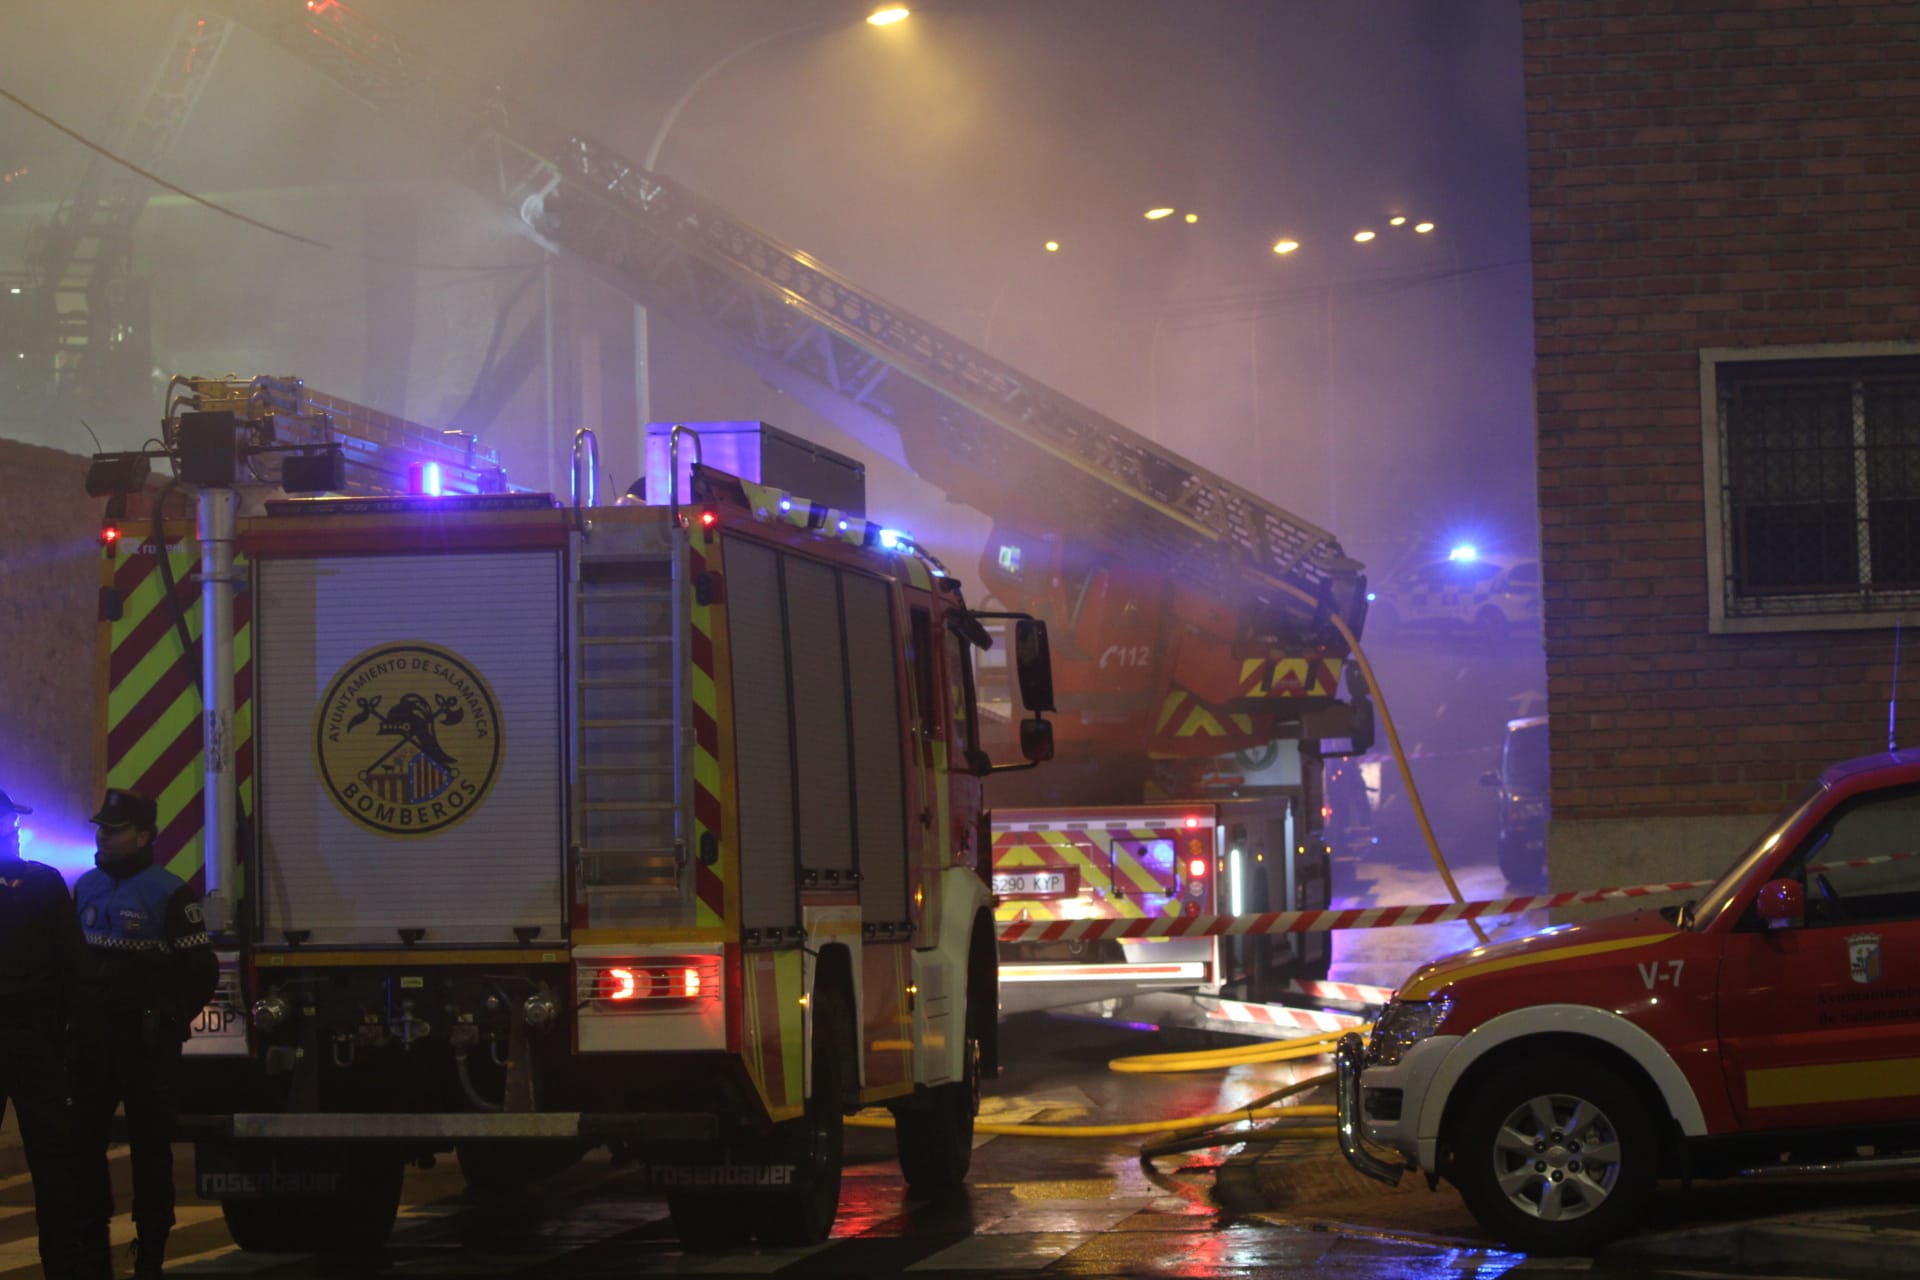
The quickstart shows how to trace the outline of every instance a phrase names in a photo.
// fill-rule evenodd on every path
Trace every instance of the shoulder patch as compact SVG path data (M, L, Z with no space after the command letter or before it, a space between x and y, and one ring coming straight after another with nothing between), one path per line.
M187 904L184 910L185 917L188 922L195 925L201 925L204 921L203 911L201 905L198 901Z

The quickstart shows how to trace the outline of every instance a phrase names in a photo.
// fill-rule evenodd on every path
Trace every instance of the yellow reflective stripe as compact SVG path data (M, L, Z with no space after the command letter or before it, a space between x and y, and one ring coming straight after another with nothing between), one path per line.
M1415 980L1401 990L1401 1000L1425 1000L1445 986L1468 977L1575 958L1652 945L1672 938L1671 931L1647 935L1569 946L1466 964Z
M1882 1098L1902 1098L1920 1095L1920 1058L1897 1059L1747 1070L1745 1077L1748 1106L1765 1107L1860 1101Z
M778 1033L785 1089L783 1097L768 1101L780 1106L801 1106L804 1100L805 1009L800 1002L804 987L803 951L792 949L776 953L774 960ZM859 964L856 947L853 963Z
M197 690L189 684L145 731L134 745L117 761L110 762L109 785L132 787L152 768L162 753L173 745L188 728L198 724L201 714L201 702Z

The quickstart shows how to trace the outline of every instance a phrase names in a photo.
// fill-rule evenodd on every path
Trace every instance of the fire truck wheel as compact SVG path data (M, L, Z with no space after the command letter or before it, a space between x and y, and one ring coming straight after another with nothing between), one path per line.
M684 1247L690 1250L713 1249L737 1243L747 1234L742 1224L743 1205L738 1197L697 1193L675 1193L667 1196L667 1205L674 1230Z
M935 1196L960 1188L970 1167L974 1122L979 1109L982 1085L981 1048L985 1030L978 1023L977 1001L969 997L966 1007L967 1033L963 1080L930 1088L926 1095L895 1108L894 1114L898 1160L908 1188L919 1196Z
M759 1233L762 1242L773 1245L813 1245L826 1240L837 1214L844 1150L844 1110L857 1076L849 1055L854 1041L853 1020L848 998L837 985L816 989L813 998L812 1090L802 1117L775 1127L774 1159L794 1165L792 1186L769 1194Z
M276 1252L307 1252L309 1214L307 1205L298 1199L222 1199L221 1206L226 1227L235 1244L243 1251Z
M1575 1056L1550 1055L1513 1062L1485 1082L1467 1110L1454 1138L1449 1176L1478 1221L1498 1238L1531 1254L1588 1254L1632 1228L1653 1189L1659 1155L1656 1131L1646 1104L1631 1085L1607 1068Z
M222 1199L221 1204L225 1224L236 1245L246 1251L275 1252L312 1252L346 1256L379 1250L390 1235L400 1201L405 1167L398 1157L370 1156L356 1161L341 1190L328 1199Z

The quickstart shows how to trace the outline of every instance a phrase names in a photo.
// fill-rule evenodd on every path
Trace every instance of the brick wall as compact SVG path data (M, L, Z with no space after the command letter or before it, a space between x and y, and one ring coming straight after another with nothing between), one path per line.
M1699 368L1701 348L1920 340L1920 4L1835 0L1526 0L1522 5L1537 356L1538 456L1555 825L1624 818L1751 815L1781 807L1825 762L1883 748L1894 665L1894 629L1709 636ZM1920 653L1903 665L1902 745L1920 745Z
M95 630L99 577L100 503L83 494L87 459L46 448L0 439L0 789L35 809L37 822L82 828L94 805Z

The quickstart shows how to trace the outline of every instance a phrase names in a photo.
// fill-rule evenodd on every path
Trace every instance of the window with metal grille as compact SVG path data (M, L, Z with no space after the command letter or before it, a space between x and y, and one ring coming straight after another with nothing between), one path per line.
M1710 564L1715 592L1714 630L1891 625L1892 614L1920 607L1920 349L1889 351L1883 343L1870 355L1839 347L1832 356L1811 354L1819 349L1703 352L1703 397L1709 410L1708 462L1717 461L1717 484L1709 484Z

